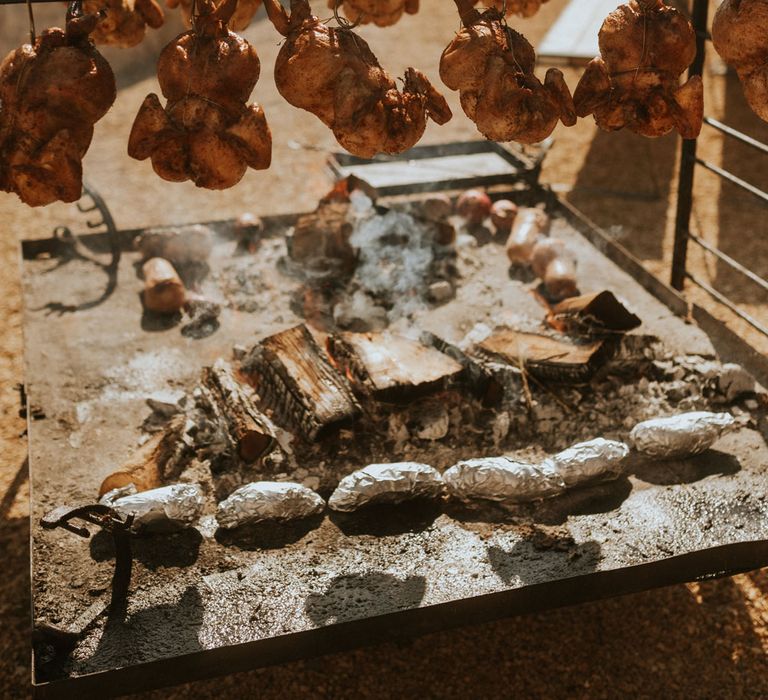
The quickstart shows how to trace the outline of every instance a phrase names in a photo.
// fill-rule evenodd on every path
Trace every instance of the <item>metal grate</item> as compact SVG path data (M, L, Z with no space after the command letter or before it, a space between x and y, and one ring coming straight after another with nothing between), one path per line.
M694 178L696 166L703 168L758 199L764 203L768 203L768 193L732 173L697 156L697 140L685 140L682 145L671 281L671 286L682 292L687 280L696 285L729 310L762 334L768 337L768 327L743 310L729 297L693 275L687 268L688 243L693 242L753 284L768 291L768 281L690 231L690 220L692 215ZM689 76L702 75L707 41L712 41L708 28L709 0L694 0L692 18L697 38L697 56L689 71ZM733 139L753 148L761 154L768 155L768 146L745 134L713 118L704 117L704 125L720 132L724 137Z

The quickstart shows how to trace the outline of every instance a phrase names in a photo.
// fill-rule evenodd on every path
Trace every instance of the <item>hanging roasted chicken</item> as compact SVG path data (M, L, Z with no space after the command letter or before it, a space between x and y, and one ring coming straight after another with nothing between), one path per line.
M478 0L474 0L474 5L481 4L486 7L494 7L501 12L506 5L506 16L517 15L524 17L528 17L532 16L538 12L542 4L550 0L505 0Z
M76 1L68 8L65 29L54 28L45 30L32 44L26 44L8 54L0 65L0 190L14 192L29 206L42 206L56 201L73 202L80 198L82 191L82 160L91 142L94 124L108 111L116 97L115 79L110 67L88 38L100 19L100 14L83 14Z
M631 0L608 15L599 33L600 56L590 62L574 93L574 101L578 116L583 117L593 113L599 127L610 132L625 127L643 136L656 137L677 129L683 138L696 138L700 132L703 116L703 88L701 78L696 75L681 85L680 76L692 63L696 54L695 32L689 20L676 10L660 0Z
M373 23L381 27L393 25L401 18L404 13L411 14L416 14L419 8L419 0L328 0L328 7L332 9L337 8L343 9L344 14L351 22L363 24Z
M262 4L262 0L238 0L236 9L228 23L228 27L233 31L241 31L249 26L253 18ZM187 26L192 26L192 13L194 0L166 0L167 7L173 9L180 6L182 15Z
M426 127L427 116L440 125L446 123L452 115L446 101L434 88L424 74L413 68L407 68L402 92L398 90L396 82L381 67L365 41L348 28L329 27L313 15L307 0L291 0L291 10L289 15L277 0L264 0L268 15L278 31L287 38L278 55L275 67L275 81L280 94L292 105L315 114L332 130L339 143L352 154L368 159L378 153L397 154L418 143Z
M91 37L97 45L111 45L124 48L132 47L140 43L144 38L147 26L156 29L163 25L164 15L162 10L155 0L84 0L83 7L86 12L97 12L102 9L106 10L106 15L98 24Z
M724 0L717 9L712 26L712 38L715 49L726 63L736 70L742 84L745 96L751 108L762 119L768 122L768 0Z
M210 0L199 0L200 13L195 22L196 28L182 34L163 49L158 64L158 80L168 104L163 108L157 95L152 93L146 97L135 120L129 138L128 155L139 160L151 158L154 171L164 179L177 182L191 180L200 188L225 189L238 183L248 168L267 169L271 161L271 133L260 105L246 103L259 77L260 63L255 49L245 40L227 29L227 23L235 8L237 0L226 0L216 7Z
M459 91L463 109L485 137L497 141L514 141L529 144L541 141L551 134L559 120L568 127L576 123L576 118L571 94L564 80L562 72L554 68L548 69L543 85L534 73L536 57L532 46L522 35L507 26L500 12L494 8L481 12L473 7L473 0L455 0L464 26L441 55L440 75L447 87Z

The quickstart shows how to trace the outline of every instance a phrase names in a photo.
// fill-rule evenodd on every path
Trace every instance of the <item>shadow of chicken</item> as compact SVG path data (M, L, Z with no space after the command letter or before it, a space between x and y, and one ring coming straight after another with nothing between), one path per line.
M440 125L446 123L452 115L446 101L431 84L424 74L412 67L406 70L402 92L398 90L396 82L381 67L365 41L348 28L327 26L313 15L307 0L291 0L290 16L276 0L264 0L268 15L278 31L287 38L278 55L275 67L275 81L280 94L292 105L313 113L332 130L338 142L349 152L359 157L370 158L378 153L397 154L415 145L424 133L428 117Z
M393 25L401 18L404 13L411 14L417 14L419 7L419 0L328 0L328 7L333 9L337 6L342 9L345 16L353 23L365 24L372 23L381 27Z
M226 189L238 183L248 168L267 169L271 161L271 134L263 110L259 105L246 103L259 77L260 63L255 49L245 40L227 29L227 23L235 9L238 0L225 0L216 7L208 0L199 0L201 13L196 20L196 28L182 34L164 48L158 61L158 79L167 103L164 109L154 92L146 97L136 117L129 137L128 155L139 160L150 158L155 172L163 179L175 182L191 180L199 187L210 189Z
M228 27L234 31L241 31L249 26L262 4L262 0L238 0L236 8L228 23ZM187 26L192 26L192 18L193 0L166 0L166 6L171 9L180 7L184 21Z
M562 72L554 68L548 69L543 85L534 73L536 57L532 46L522 35L507 26L500 12L493 7L482 12L474 8L473 0L455 0L462 21L463 27L442 54L440 65L440 75L446 86L459 92L463 109L484 136L495 141L514 141L527 144L540 142L550 135L559 121L569 127L576 123L576 117L571 94L564 80Z
M751 108L762 119L768 122L768 0L724 0L717 9L712 26L712 38L715 49L724 61L737 71L746 98Z
M703 116L703 86L699 75L680 85L680 76L692 63L696 54L695 32L689 20L675 9L666 5L660 0L631 0L609 14L599 32L600 55L589 63L574 93L574 101L578 117L593 115L600 129L612 131L626 127L638 134L649 137L658 137L676 129L684 139L696 138L700 132Z
M85 12L97 12L102 9L106 10L106 15L98 24L91 37L96 45L110 45L124 48L128 48L139 44L144 38L146 31L146 26L156 29L162 26L164 22L164 15L162 10L155 0L85 0L83 4Z
M82 196L82 160L91 142L94 124L110 109L116 97L115 78L109 65L96 49L89 37L100 19L101 14L83 14L79 3L73 2L68 8L65 29L55 28L47 29L31 44L26 44L8 54L0 65L0 190L17 193L22 201L31 206L47 205L55 201L74 202Z
M494 7L501 12L505 9L507 17L514 14L523 17L530 17L536 14L542 5L550 0L505 0L487 0L474 0L474 5L481 4L486 7Z

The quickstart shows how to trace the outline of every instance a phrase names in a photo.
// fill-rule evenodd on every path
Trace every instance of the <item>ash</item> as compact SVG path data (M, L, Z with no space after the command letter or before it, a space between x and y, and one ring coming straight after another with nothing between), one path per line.
M390 211L383 216L377 215L372 206L358 221L349 242L360 251L357 267L348 289L354 295L361 291L386 308L388 322L409 316L423 307L432 265L435 257L432 237L425 226L421 225L409 214L397 211Z

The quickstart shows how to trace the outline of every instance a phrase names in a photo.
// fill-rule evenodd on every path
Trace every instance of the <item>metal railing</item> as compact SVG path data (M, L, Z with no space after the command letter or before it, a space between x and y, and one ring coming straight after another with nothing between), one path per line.
M683 140L681 152L675 232L671 279L671 286L682 292L687 280L694 284L759 332L768 337L768 327L743 310L725 294L699 278L689 271L687 262L689 242L693 243L756 286L768 293L768 281L743 265L710 243L690 232L690 223L693 209L694 195L693 191L696 166L703 168L768 205L768 193L728 171L697 156L697 140ZM697 39L697 56L689 71L689 76L702 76L707 42L712 39L708 31L709 0L693 0L692 19ZM713 118L704 117L704 126L718 131L726 138L730 138L753 148L761 154L768 156L768 146L745 134Z

